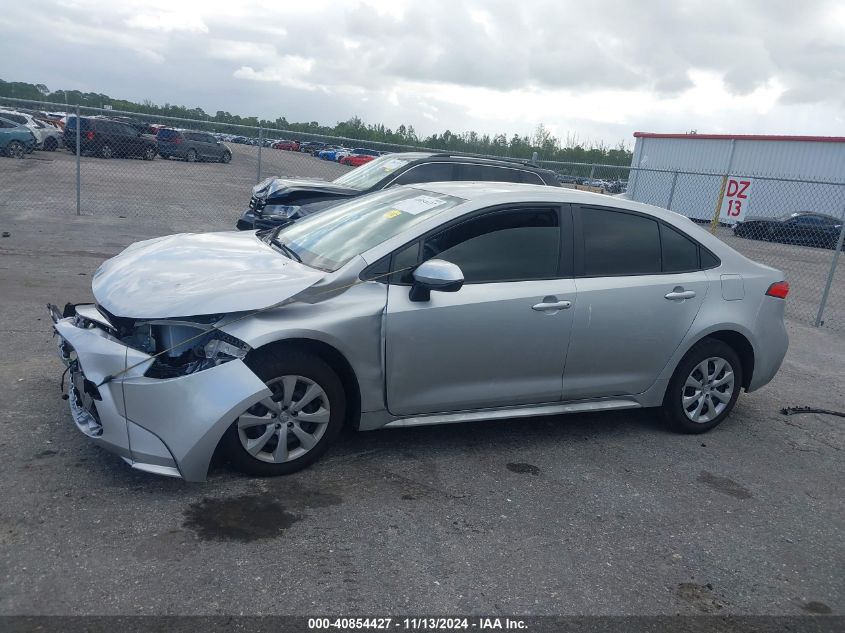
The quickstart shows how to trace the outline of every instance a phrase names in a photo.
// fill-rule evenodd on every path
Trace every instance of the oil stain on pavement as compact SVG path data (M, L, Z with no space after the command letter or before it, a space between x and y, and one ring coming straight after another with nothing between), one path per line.
M247 542L278 537L295 523L306 517L300 511L338 505L343 501L339 495L321 491L310 491L289 480L282 489L273 489L261 494L246 494L234 497L218 498L205 498L189 505L185 513L184 527L193 531L202 540Z
M276 501L268 498L264 495L244 495L239 497L218 499L206 498L189 506L184 526L196 532L200 539L246 542L277 537L302 517L289 512L286 508Z
M707 471L702 471L697 480L697 481L706 485L717 491L739 499L749 499L753 497L752 492L740 484L728 478L715 475Z
M528 474L536 476L540 474L540 468L534 465L527 463L507 463L506 465L507 469L514 473L523 474Z

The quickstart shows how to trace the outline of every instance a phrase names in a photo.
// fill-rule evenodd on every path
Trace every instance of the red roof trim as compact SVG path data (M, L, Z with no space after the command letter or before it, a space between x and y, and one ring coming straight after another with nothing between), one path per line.
M737 140L760 141L793 141L816 142L845 142L845 137L807 136L771 135L754 135L710 134L667 134L643 132L634 132L634 137L639 138L657 138L680 139L709 140Z

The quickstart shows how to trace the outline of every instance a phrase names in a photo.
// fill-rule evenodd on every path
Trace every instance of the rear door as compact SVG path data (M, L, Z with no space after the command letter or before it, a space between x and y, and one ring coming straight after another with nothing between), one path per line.
M573 333L563 381L564 400L642 393L650 387L680 344L695 319L708 292L709 282L700 264L702 247L680 231L650 216L629 211L602 207L579 206L574 209L575 245L575 281L578 297L573 316Z

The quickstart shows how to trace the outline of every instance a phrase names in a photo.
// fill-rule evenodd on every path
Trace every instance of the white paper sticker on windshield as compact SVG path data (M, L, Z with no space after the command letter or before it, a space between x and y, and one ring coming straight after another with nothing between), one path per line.
M408 161L400 159L391 159L382 164L382 169L386 172L391 172L407 164Z
M412 215L416 215L442 204L443 200L435 197L422 195L412 198L403 200L394 204L391 208L405 212Z

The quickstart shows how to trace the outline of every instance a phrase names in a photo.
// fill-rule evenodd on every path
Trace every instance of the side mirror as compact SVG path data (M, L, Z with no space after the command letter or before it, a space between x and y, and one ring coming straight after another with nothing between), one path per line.
M431 259L420 265L413 273L414 281L409 295L409 299L416 302L429 301L431 290L443 292L457 292L462 286L464 282L464 277L460 268L453 263L437 259Z

